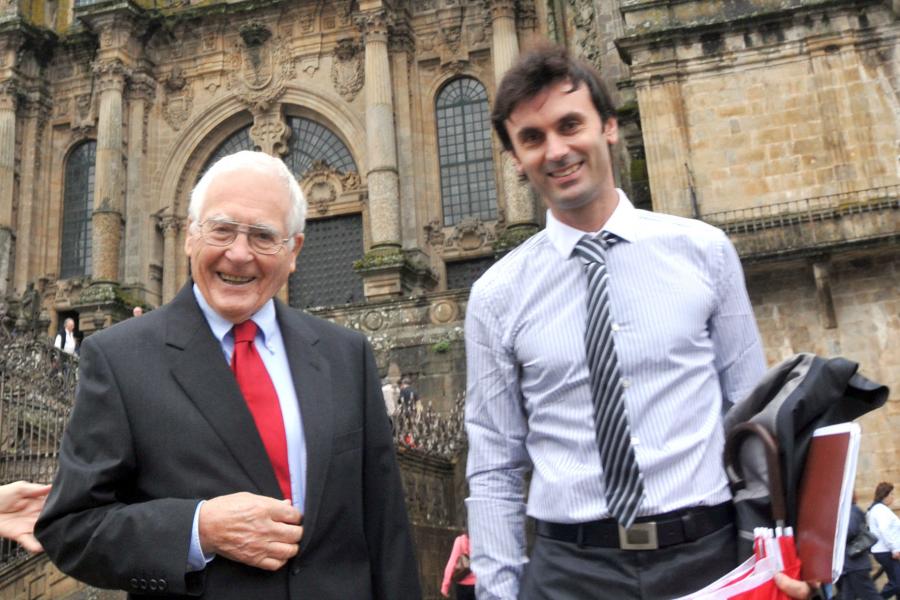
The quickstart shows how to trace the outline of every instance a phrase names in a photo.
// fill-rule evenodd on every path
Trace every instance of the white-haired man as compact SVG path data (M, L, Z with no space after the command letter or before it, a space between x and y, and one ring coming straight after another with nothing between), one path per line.
M36 533L53 561L66 573L96 586L125 589L135 596L196 596L219 599L357 598L392 599L421 596L399 475L371 348L363 336L286 307L273 297L287 281L302 246L306 204L294 178L282 162L263 153L241 152L222 158L205 173L192 193L186 245L193 280L167 306L88 338L84 345L77 401L62 445L59 474Z

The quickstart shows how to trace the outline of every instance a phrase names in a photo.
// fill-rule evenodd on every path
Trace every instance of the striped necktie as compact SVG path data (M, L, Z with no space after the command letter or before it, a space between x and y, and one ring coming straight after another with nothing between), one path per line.
M644 493L643 479L633 450L614 340L609 297L609 277L606 266L606 249L618 239L604 230L598 238L582 237L573 252L582 259L587 277L587 320L585 332L585 349L590 378L596 433L604 479L605 494L610 514L622 525L627 528L633 524Z

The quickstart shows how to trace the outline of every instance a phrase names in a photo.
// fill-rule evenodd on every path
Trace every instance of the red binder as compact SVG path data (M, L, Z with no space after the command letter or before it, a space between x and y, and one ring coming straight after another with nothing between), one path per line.
M817 429L811 441L801 481L798 498L797 549L802 562L801 579L829 583L838 578L843 567L847 528L852 497L852 487L855 476L860 433L859 425L855 423L843 423Z

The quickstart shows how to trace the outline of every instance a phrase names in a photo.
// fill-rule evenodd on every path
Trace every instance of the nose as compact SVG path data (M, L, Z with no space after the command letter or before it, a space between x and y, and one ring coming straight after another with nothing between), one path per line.
M254 253L249 244L249 238L247 232L238 232L235 239L226 249L226 256L234 263L247 262L253 259Z
M559 162L565 159L569 151L568 144L564 138L554 133L550 133L547 137L546 146L546 151L545 156L547 161L552 162Z

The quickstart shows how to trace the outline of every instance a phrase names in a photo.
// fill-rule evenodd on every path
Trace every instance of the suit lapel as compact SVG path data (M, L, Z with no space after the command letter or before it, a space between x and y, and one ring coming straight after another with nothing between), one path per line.
M224 359L220 344L213 335L194 297L190 281L167 307L169 312L166 331L167 355L173 376L229 449L235 461L258 488L257 492L277 498L281 497L280 489L265 448L231 370Z
M305 438L307 459L304 516L304 533L300 548L302 553L312 536L321 506L321 499L332 453L333 429L333 405L329 363L321 355L317 347L319 339L306 322L310 317L287 307L276 299L276 311L290 366L300 409Z

